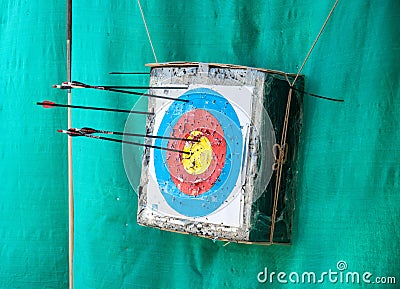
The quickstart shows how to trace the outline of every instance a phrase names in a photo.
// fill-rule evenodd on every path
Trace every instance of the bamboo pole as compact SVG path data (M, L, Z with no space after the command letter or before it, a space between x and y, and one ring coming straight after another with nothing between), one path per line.
M73 181L72 158L72 138L70 135L68 138L68 198L69 232L69 288L73 289L74 285L73 270L74 240L74 198ZM67 81L71 83L71 76L72 34L72 0L67 0L67 38L66 46L67 75ZM71 108L68 108L68 128L72 127L72 112ZM71 89L68 89L68 105L72 105L72 100Z

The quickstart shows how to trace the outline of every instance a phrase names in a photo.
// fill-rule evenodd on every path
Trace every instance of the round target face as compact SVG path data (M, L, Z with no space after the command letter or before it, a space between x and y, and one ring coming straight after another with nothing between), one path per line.
M205 216L220 208L227 200L237 183L241 167L242 158L243 142L239 119L234 109L227 99L220 94L210 89L202 88L188 91L178 98L189 102L174 101L165 112L158 128L154 127L158 135L170 138L155 140L155 146L166 147L176 151L154 150L154 165L157 182L163 196L170 207L179 213L191 217Z

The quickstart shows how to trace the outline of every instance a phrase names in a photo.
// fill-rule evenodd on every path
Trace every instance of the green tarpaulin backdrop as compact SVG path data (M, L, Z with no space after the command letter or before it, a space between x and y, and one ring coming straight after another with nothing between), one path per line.
M301 144L292 246L254 246L223 243L141 227L136 224L136 196L125 175L119 144L79 138L73 140L73 158L75 197L75 288L351 288L399 288L400 278L400 208L400 93L399 89L400 53L400 2L396 0L371 1L358 0L340 2L304 70L307 91L345 100L337 103L305 96L303 136ZM1 1L0 6L0 178L0 288L68 288L68 226L67 137L55 131L67 127L67 115L64 109L45 110L35 105L36 101L48 99L66 104L67 92L53 89L50 85L66 81L66 2L38 0L34 1ZM172 1L150 0L141 2L159 61L192 61L229 63L297 72L334 1L268 1L220 0ZM143 71L145 64L154 60L136 1L73 1L73 43L72 76L74 80L95 84L148 85L148 76L112 76L109 71ZM269 272L316 272L318 279L323 272L371 272L370 282L375 282L377 277L396 277L397 285L345 284L335 284L327 278L320 284L280 284L276 277L261 284L256 278L266 267ZM117 130L123 130L126 114L75 110L73 114L73 126ZM130 96L91 90L73 90L73 103L130 109L137 99ZM348 269L341 271L337 268L339 261L345 261Z

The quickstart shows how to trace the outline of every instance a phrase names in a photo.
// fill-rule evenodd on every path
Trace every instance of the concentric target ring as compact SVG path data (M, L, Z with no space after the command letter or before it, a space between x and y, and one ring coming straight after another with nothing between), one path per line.
M209 190L216 182L220 174L225 163L226 155L226 144L223 131L218 121L212 114L205 110L201 109L196 109L186 113L178 120L173 129L171 136L185 139L192 138L194 142L174 141L169 141L168 147L186 151L186 154L168 151L166 153L168 166L172 179L179 190L188 195L198 196ZM208 150L203 149L203 143L206 143Z
M188 146L195 149L189 152L191 156L186 158L182 153L168 151L154 150L154 165L157 182L161 192L166 201L175 211L186 216L195 217L208 215L218 209L227 199L236 185L240 171L242 158L243 142L239 119L234 109L227 99L220 94L210 89L203 88L189 90L178 98L190 100L187 102L173 102L165 112L164 116L158 128L157 134L170 137L194 138L198 137L204 143L198 145L194 142L191 144L186 141L169 141L157 139L154 145L183 150Z

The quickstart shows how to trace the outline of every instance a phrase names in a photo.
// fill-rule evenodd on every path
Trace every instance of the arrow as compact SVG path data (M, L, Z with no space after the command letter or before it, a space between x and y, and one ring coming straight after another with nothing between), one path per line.
M170 148L151 145L134 142L105 137L98 136L90 134L86 134L74 128L71 128L67 130L57 130L57 132L63 133L68 135L72 137L81 136L97 139L115 142L122 143L130 144L143 147L157 149L164 150L181 153L188 154L191 152L187 152Z
M92 88L102 90L106 90L111 88L132 89L186 89L189 87L187 86L164 86L166 87L158 86L103 86L97 85L99 86L88 85L81 82L73 81L71 82L64 82L60 85L54 85L51 87L56 88L62 89L83 88Z
M151 73L149 72L110 72L109 74L117 75L118 74L125 75L129 74L134 75L148 75Z
M285 84L287 84L290 89L294 90L307 95L322 99L339 102L344 102L344 100L342 99L331 98L329 97L319 95L312 93L307 92L303 90L297 89L299 88L294 87L294 85L291 85L289 81L287 79L286 81L274 76L271 76L274 78L281 81L285 82Z
M150 112L136 111L124 110L120 109L116 109L97 107L84 106L70 105L60 104L45 100L45 101L35 103L38 105L42 105L44 109L45 108L62 107L76 108L80 109L97 110L105 111L120 112L137 114L154 115L154 113Z
M190 139L173 137L161 136L145 134L127 133L113 131L99 130L91 128L85 127L84 128L78 129L73 129L76 131L80 132L84 134L90 134L99 133L106 134L119 135L134 136L151 138L166 139L173 140L188 141L195 142L199 142L199 140L195 139Z
M95 86L82 83L82 82L73 81L71 82L64 82L60 85L54 85L51 87L56 88L65 89L82 88L86 88L100 90L104 90L108 91L134 95L144 96L170 100L186 102L189 102L189 100L179 99L171 97L163 96L156 95L138 92L122 90L123 89L114 89L117 88L123 88L127 89L131 88L142 89L148 89L152 88L159 89L187 89L187 87L155 87L133 86Z
M333 101L340 102L344 102L344 100L342 99L331 98L329 97L319 95L312 93L307 92L303 90L298 89L291 85L289 85L290 88L294 90L305 94L311 96L322 99Z
M102 87L106 90L110 88L130 89L147 89L145 90L152 89L173 89L188 89L188 86L168 86L164 87L156 86L98 86L99 88Z

